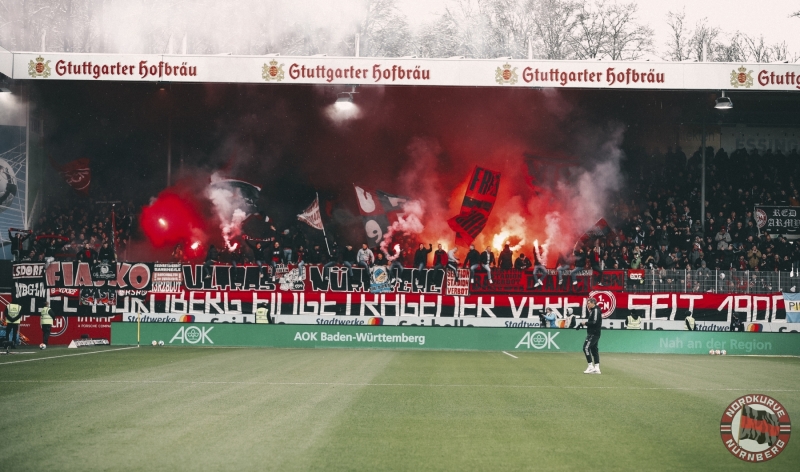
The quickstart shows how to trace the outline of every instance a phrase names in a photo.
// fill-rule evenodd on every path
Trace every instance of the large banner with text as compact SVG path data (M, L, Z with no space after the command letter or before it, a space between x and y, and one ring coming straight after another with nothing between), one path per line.
M162 263L118 263L113 267L97 268L83 262L54 262L50 264L22 263L13 265L12 300L22 306L23 315L35 315L48 299L55 316L68 317L122 317L122 321L252 323L257 305L266 303L271 317L280 317L281 322L290 323L292 316L336 317L342 320L362 318L376 319L371 324L383 324L382 320L396 317L488 319L538 321L549 307L562 325L571 317L585 317L585 301L590 295L597 299L606 320L625 320L630 314L649 321L681 321L690 311L699 322L729 323L735 318L743 322L782 323L787 319L782 293L754 294L733 294L704 292L666 293L629 292L624 289L624 271L605 271L603 290L594 290L589 272L577 276L577 284L558 284L556 275L548 275L542 287L533 287L531 272L495 269L493 285L479 272L471 285L466 270L462 269L459 282L441 269L405 269L392 272L382 265L368 270L360 267L331 267L327 279L321 266L307 265L301 270L292 266L278 265L274 278L254 266L214 266L210 279L203 277L201 265Z

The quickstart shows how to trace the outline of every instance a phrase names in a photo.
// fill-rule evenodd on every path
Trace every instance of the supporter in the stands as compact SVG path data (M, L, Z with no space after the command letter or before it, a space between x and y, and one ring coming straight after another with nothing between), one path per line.
M480 265L480 254L475 248L474 244L469 245L469 250L464 260L463 267L469 269L470 273L470 283L474 283L474 275L475 271Z
M532 263L530 259L526 257L524 253L521 253L514 263L514 267L516 270L525 271L532 267Z
M112 263L116 261L116 256L115 256L113 247L111 247L108 240L102 242L102 246L98 254L98 260L106 262Z
M447 252L443 249L442 244L438 244L437 249L434 253L433 260L433 268L437 270L441 269L442 271L447 265L448 261L448 257Z
M510 248L510 244L506 243L503 249L500 253L498 259L498 268L503 269L510 269L513 267L512 258L512 252Z

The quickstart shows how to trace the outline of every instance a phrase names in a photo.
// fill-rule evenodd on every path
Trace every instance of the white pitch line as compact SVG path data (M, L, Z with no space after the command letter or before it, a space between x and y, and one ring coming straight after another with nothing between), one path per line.
M4 362L0 362L0 365L14 364L18 363L27 362L37 361L60 358L101 353L138 348L138 346L133 346L122 348L110 349L99 351L86 352L80 353L70 354L55 356L30 359L21 360L17 361Z
M501 351L505 354L513 358L518 359L518 357L511 354L505 351Z
M452 387L457 388L503 388L526 389L543 389L547 388L560 389L594 389L654 391L658 390L673 391L744 391L757 390L761 392L800 392L798 389L729 388L694 388L672 387L650 387L576 386L540 385L464 384L446 384L362 383L322 382L263 382L241 381L179 381L157 380L0 380L0 383L60 383L133 384L161 384L204 385L247 385L270 386L340 386L363 387L421 387L444 388Z

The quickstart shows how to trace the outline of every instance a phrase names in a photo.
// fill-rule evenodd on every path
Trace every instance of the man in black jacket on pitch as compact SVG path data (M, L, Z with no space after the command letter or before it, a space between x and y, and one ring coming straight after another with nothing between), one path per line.
M602 321L602 314L595 298L592 297L587 300L587 307L588 317L587 321L581 323L576 326L576 330L582 327L587 327L587 336L583 346L583 351L586 357L588 364L588 368L583 372L586 374L601 374L600 369L600 363L598 345L599 339L601 335Z

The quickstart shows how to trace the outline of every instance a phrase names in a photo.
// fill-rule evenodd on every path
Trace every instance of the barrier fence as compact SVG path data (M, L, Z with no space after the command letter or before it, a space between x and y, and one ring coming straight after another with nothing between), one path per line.
M727 270L657 270L625 270L626 279L625 290L633 292L660 292L699 293L703 292L739 294L766 294L778 292L800 290L800 269L796 272L770 272Z

